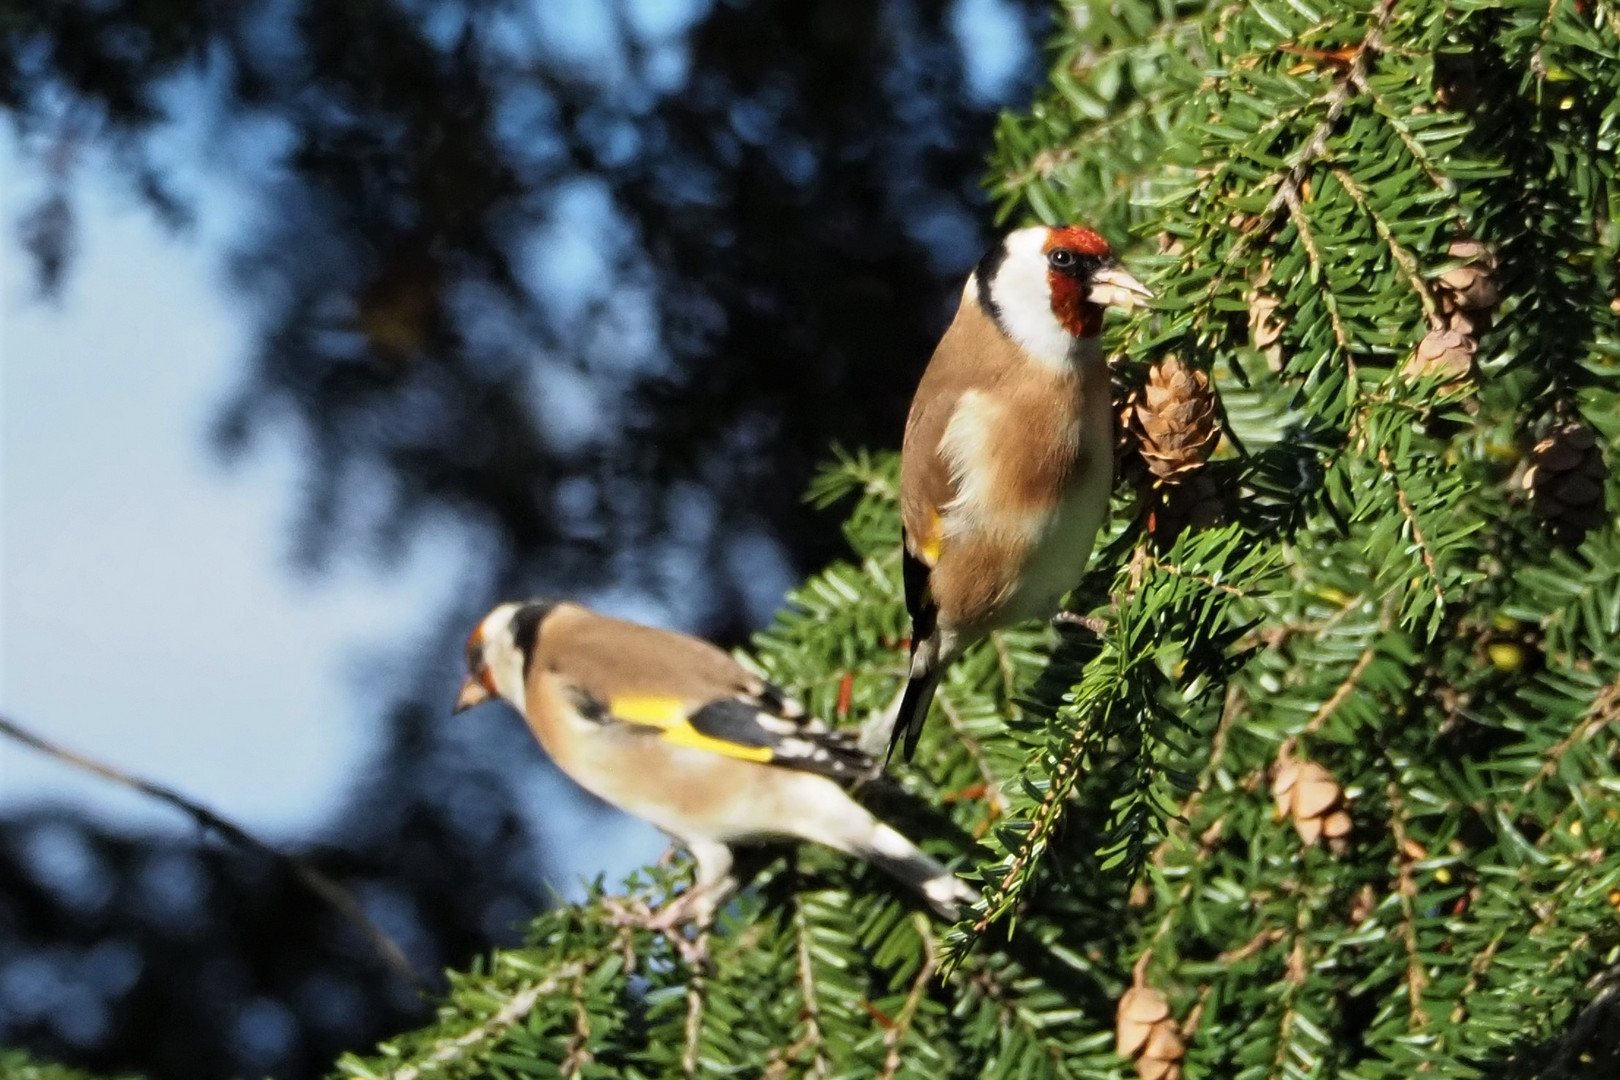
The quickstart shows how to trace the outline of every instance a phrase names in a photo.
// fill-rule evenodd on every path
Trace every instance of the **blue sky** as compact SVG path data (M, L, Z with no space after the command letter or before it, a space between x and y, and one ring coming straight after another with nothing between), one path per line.
M378 710L366 697L449 600L467 544L450 529L427 533L400 564L384 572L353 556L312 577L290 566L288 528L297 503L300 466L288 441L262 438L242 461L226 468L209 451L206 431L252 347L247 312L230 298L218 266L239 208L228 188L204 190L197 229L189 236L170 236L101 169L87 169L77 191L81 245L59 301L40 301L25 256L7 246L0 281L0 710L44 735L152 780L168 784L254 830L285 843L320 828L372 750ZM167 808L0 740L0 814L44 802L67 802L129 827L188 832L191 824ZM587 814L594 843L550 845L561 866L556 887L573 894L583 876L619 875L657 855L664 842L651 828L594 812L585 797L561 796L539 776L531 800L540 832L564 831ZM7 140L0 159L6 178L2 216L12 222L33 202L40 182Z
M227 192L209 192L196 236L169 237L136 202L91 168L78 188L81 247L59 302L37 300L27 259L7 246L3 275L4 365L0 381L0 703L18 719L73 745L180 788L257 827L288 833L318 822L369 743L350 718L359 710L346 686L366 661L368 641L378 662L400 625L413 631L442 601L453 537L419 543L407 563L386 576L345 562L315 580L289 572L285 544L300 474L291 447L267 438L238 466L222 467L207 449L205 432L249 349L250 325L219 285L220 238L234 214ZM0 744L0 807L50 797L86 803L145 825L173 823L173 816L10 745ZM14 220L29 204L36 182L7 146L5 219Z
M80 244L59 300L41 301L10 226L39 198L43 178L8 130L0 143L0 521L0 710L53 739L190 795L269 838L290 841L318 829L373 749L378 709L364 698L442 609L464 575L458 561L473 545L448 526L420 535L402 563L382 571L352 552L314 578L289 566L289 527L303 480L293 445L261 437L245 459L226 468L207 448L207 430L253 344L248 310L233 300L221 269L227 245L251 209L230 179L202 172L208 156L196 132L175 134L167 151L199 213L188 235L170 236L99 160L81 161L74 180ZM0 739L0 814L43 802L69 802L135 828L190 831L174 812ZM612 880L657 854L664 842L649 827L591 810L591 803L537 783L533 796L537 829L576 837L587 826L592 842L548 846L562 862L556 885L572 895L578 877L606 871ZM952 25L969 48L969 82L992 101L1032 56L1004 0L957 0ZM607 52L594 0L557 0L544 21L551 40L591 63ZM635 0L634 18L672 36L704 6L694 0ZM655 615L633 596L616 596L607 605L631 615ZM601 231L576 221L578 238Z

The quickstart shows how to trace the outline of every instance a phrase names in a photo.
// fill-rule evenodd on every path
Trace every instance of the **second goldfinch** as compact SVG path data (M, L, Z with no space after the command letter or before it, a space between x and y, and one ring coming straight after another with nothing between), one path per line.
M698 864L695 885L659 915L654 925L664 928L689 919L705 923L736 887L732 872L732 844L773 839L811 840L867 860L919 894L935 910L949 919L977 895L940 864L851 798L839 782L866 776L873 763L845 736L833 733L783 692L750 672L725 652L698 639L597 614L575 603L534 601L498 605L473 631L466 648L467 675L456 703L457 713L496 696L515 706L559 769L594 795L664 830L688 849Z
M1113 475L1113 430L1109 375L1100 342L1105 307L1134 307L1152 297L1148 289L1119 265L1109 244L1089 227L1041 227L1015 229L979 263L966 284L956 315L936 349L913 398L903 439L900 488L905 596L912 621L910 675L886 741L910 760L945 666L990 631L1029 619L1051 617L1084 572L1097 533L1107 515Z

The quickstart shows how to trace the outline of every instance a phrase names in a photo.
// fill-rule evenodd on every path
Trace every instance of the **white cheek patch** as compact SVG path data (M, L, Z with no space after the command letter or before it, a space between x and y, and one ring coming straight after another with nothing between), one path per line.
M522 655L512 642L511 619L516 610L516 605L503 604L488 616L481 628L480 635L484 643L485 664L496 690L501 697L520 711L525 709L526 697Z
M1052 310L1047 261L1043 248L1048 234L1044 227L1015 230L1005 239L1006 255L990 284L990 296L998 311L1003 329L1039 364L1058 369L1067 369L1070 364L1070 352L1077 339L1064 328Z
M514 649L505 649L500 656L491 658L489 666L492 678L500 695L520 711L525 710L526 700L525 681L523 675L523 660Z

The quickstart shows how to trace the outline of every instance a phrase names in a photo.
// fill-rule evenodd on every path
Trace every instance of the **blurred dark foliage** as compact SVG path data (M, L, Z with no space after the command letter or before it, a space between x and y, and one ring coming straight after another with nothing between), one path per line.
M537 845L517 806L516 777L544 767L515 720L454 728L444 720L459 636L495 597L544 591L651 598L697 630L734 644L764 619L788 581L841 552L835 516L811 512L799 498L830 445L895 446L910 389L990 228L978 185L996 103L970 80L951 4L925 0L509 1L497 0L0 0L0 98L47 183L38 205L15 224L47 295L73 270L75 176L87 158L111 163L162 220L184 227L190 203L151 148L170 120L190 109L209 113L211 164L253 191L261 215L233 246L232 280L259 323L258 347L215 433L222 452L238 454L264 429L292 430L305 449L307 496L295 533L300 560L315 569L341 544L393 558L425 524L452 520L475 535L458 610L423 614L416 679L382 692L386 746L310 856L350 886L425 972L467 963L544 902ZM356 936L274 867L203 842L119 835L62 811L0 821L0 1041L101 1068L133 1068L161 1078L320 1074L337 1052L422 1020L428 1007L366 954ZM1050 15L1046 0L985 0L1011 9L1026 43L1038 40ZM997 94L1019 101L1044 75L1031 63Z

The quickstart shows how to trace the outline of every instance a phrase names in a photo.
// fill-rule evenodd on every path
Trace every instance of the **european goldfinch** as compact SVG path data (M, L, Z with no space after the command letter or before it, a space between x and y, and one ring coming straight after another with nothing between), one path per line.
M958 310L925 371L910 408L902 447L900 500L903 528L903 580L912 627L909 678L897 709L885 719L888 748L900 745L909 761L945 666L990 631L1032 618L1050 618L1083 575L1097 532L1106 519L1113 476L1110 382L1100 338L1105 306L1135 307L1153 294L1119 265L1108 242L1088 227L1028 227L1013 231L979 263L966 283Z
M659 929L690 919L706 923L737 885L731 874L733 843L772 839L804 838L868 860L909 887L946 919L977 895L939 863L854 801L839 783L868 775L873 763L846 735L835 734L779 689L748 671L722 650L692 637L600 615L574 603L533 600L496 606L473 631L466 647L467 675L455 705L457 713L497 696L517 709L559 769L596 796L663 829L688 849L698 864L695 885L654 920Z

